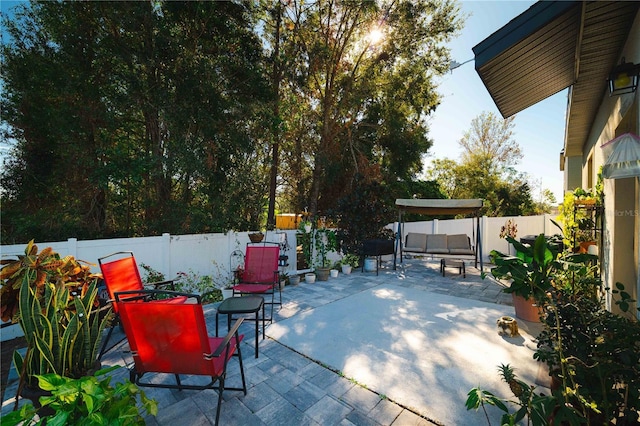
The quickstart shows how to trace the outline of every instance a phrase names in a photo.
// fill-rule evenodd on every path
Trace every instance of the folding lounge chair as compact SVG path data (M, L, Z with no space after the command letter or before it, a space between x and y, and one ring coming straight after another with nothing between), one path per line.
M119 313L117 305L113 302L115 299L115 293L124 291L135 290L144 290L146 286L142 282L137 264L133 253L129 251L123 252L116 252L100 258L98 260L105 284L107 288L113 311L115 316L107 335L104 341L99 356L100 360L106 351L107 353L107 345L114 329L119 323ZM145 284L154 289L162 288L168 286L174 291L173 279L159 282ZM173 303L182 303L187 299L184 297L178 297L172 300ZM104 260L113 257L115 259L108 261Z
M271 304L271 313L269 318L264 320L271 321L273 317L273 304L282 305L282 296L278 281L279 280L278 263L280 246L276 243L247 243L244 269L240 277L238 284L233 287L233 296L238 295L249 294L270 296L271 301L265 300L265 304ZM279 293L279 301L275 302L275 290L277 289Z
M223 390L233 390L247 392L241 353L239 345L244 336L238 334L238 329L244 318L238 318L225 337L210 337L207 332L200 296L159 290L117 292L115 296L123 327L129 343L134 362L130 372L130 380L139 386L197 390L212 389L218 391L218 402L215 425L219 420ZM243 388L224 387L228 362L234 354L238 358ZM180 375L208 376L211 380L203 385L196 384L197 380L190 379L190 384L181 383ZM155 296L184 297L189 299L184 303L179 304L171 303L168 299L156 300L149 300ZM162 379L163 374L175 375L176 383ZM153 373L152 377L144 376L149 373Z

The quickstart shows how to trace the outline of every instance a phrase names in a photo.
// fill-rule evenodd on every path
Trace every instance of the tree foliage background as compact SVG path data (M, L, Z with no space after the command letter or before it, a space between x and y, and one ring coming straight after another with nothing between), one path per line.
M519 145L515 140L513 131L515 116L503 120L490 112L484 112L472 120L470 128L459 142L463 152L459 161L446 158L434 160L428 171L428 175L437 182L448 198L484 198L484 207L480 214L491 216L513 216L547 213L555 199L550 191L542 192L543 199L533 200L530 178L525 174L519 173L514 168L523 156Z
M444 44L462 28L457 3L448 0L291 2L249 2L34 2L18 6L12 18L2 22L12 39L2 46L2 118L5 141L14 141L11 154L2 171L2 242L146 235L256 229L264 226L273 148L276 143L282 152L277 163L277 209L325 215L362 185L381 185L385 203L420 192L424 196L442 196L437 187L417 180L432 141L428 137L427 118L440 101L433 78L447 71L450 58Z

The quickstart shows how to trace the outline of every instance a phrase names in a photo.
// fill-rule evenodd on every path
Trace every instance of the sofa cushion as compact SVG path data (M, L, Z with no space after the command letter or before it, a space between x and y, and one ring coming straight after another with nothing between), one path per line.
M408 233L406 239L406 243L403 249L404 251L417 252L424 252L426 248L427 240L427 234L417 233Z
M450 254L474 254L470 244L470 238L465 234L456 234L452 235L447 235L447 242Z
M447 242L447 234L431 234L427 236L427 246L426 253L437 254L445 254L449 253Z

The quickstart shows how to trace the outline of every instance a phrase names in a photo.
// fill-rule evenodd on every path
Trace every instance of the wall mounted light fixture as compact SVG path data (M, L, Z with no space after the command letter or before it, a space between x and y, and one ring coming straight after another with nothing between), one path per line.
M617 65L611 72L609 76L608 81L610 96L636 92L638 85L638 81L640 69L640 66L632 63L627 63L623 57L620 65Z

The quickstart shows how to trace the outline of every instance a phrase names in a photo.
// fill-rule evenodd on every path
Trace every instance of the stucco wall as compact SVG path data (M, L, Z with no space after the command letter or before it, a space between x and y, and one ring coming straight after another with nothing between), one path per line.
M640 197L638 193L638 178L615 180L605 179L604 191L605 199L605 229L602 249L604 270L603 277L606 286L611 288L620 280L632 294L633 299L639 300L640 290L640 262L638 258L640 236L638 234L639 225ZM638 102L638 92L613 97L606 91L583 151L581 181L583 187L587 187L588 167L593 166L594 185L598 171L605 161L601 145L621 134L628 132L639 133L640 121ZM637 14L625 46L618 59L618 64L623 57L627 62L640 63L640 14ZM616 310L609 294L607 304L612 310ZM591 157L592 163L588 162Z

